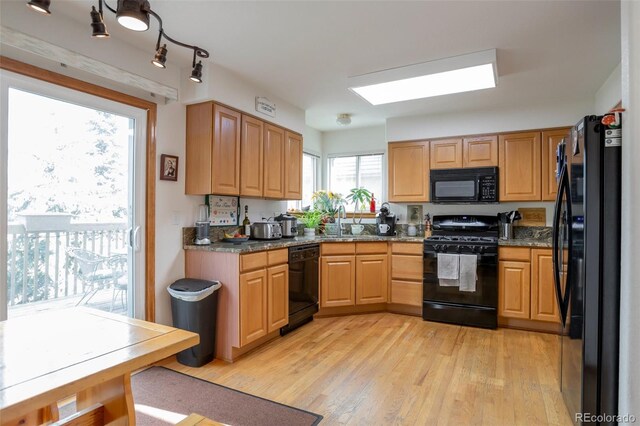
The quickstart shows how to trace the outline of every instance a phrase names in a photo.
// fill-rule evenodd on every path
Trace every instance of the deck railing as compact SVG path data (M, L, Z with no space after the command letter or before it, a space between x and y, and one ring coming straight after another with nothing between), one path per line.
M81 223L66 225L63 230L29 231L21 224L10 224L8 226L8 239L7 244L8 252L7 261L8 305L12 306L39 301L71 296L83 293L82 282L77 273L75 263L67 256L67 249L71 247L79 247L107 257L126 252L127 242L127 223L109 223L91 224Z

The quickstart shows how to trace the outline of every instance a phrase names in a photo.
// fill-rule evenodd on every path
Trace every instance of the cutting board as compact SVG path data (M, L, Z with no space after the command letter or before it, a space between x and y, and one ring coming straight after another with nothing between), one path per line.
M518 222L518 226L546 226L546 210L543 206L542 208L517 208L522 217Z

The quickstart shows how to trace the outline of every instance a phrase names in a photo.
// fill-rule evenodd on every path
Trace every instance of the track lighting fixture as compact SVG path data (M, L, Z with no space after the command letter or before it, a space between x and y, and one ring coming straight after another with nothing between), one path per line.
M146 31L149 27L149 18L150 6L148 0L118 0L116 15L117 21L124 27L134 31Z
M93 31L92 36L93 37L101 38L105 38L109 37L109 33L107 32L106 27L103 20L103 11L100 9L98 12L93 5L90 14L92 21L91 26Z
M36 11L45 14L49 15L51 13L49 9L50 4L50 0L31 0L27 2L27 6Z
M156 53L154 59L150 62L154 65L160 68L166 68L165 61L166 63L166 57L167 51L166 44L165 44L158 48L157 47Z
M196 62L196 57L205 59L209 57L208 51L197 46L184 43L174 39L167 35L163 28L163 23L161 17L151 9L149 0L118 0L116 9L109 6L106 0L98 0L98 10L94 5L90 11L92 32L92 36L98 38L108 38L109 34L104 21L103 6L116 15L116 20L123 26L134 31L144 31L149 28L150 16L154 17L160 26L155 55L151 63L160 68L166 68L167 43L160 45L163 39L181 47L193 50L192 74L189 79L198 83L202 83L202 61ZM26 5L40 13L50 14L49 7L52 0L29 0Z
M198 83L202 83L202 63L200 60L198 63L194 65L190 78L191 81Z

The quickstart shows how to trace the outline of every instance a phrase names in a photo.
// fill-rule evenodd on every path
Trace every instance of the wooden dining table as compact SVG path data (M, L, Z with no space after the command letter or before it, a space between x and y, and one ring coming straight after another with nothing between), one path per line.
M130 378L133 372L199 343L198 334L158 324L81 307L40 313L0 322L0 422L1 426L42 424L59 420L57 401L75 395L77 412L67 418L60 420L61 424L109 424L135 425L135 413Z

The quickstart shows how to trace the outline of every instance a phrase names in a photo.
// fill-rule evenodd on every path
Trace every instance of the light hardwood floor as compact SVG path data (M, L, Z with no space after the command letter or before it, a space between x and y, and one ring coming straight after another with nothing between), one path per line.
M387 313L317 319L283 338L270 342L233 364L216 361L200 368L190 368L171 360L162 363L167 367L248 393L324 415L323 424L474 425L570 425L571 421L563 403L558 384L559 350L559 337L555 335L504 329L488 330L426 322L419 318Z

